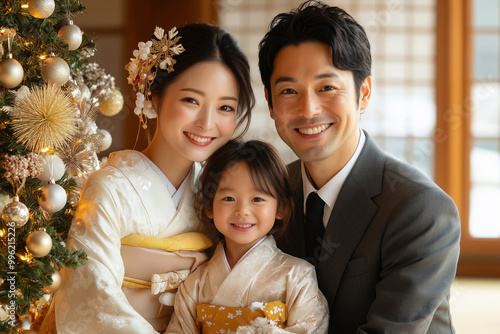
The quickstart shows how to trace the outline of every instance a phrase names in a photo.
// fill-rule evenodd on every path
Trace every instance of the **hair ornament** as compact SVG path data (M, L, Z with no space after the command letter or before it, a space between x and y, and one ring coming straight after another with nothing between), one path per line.
M148 119L157 117L157 113L153 108L151 100L151 92L150 88L156 77L158 69L166 70L169 73L174 71L174 65L176 61L173 57L185 51L183 44L177 44L181 36L177 36L178 32L174 26L166 35L163 29L157 26L154 32L156 38L146 42L142 42L138 43L138 49L133 51L134 58L124 67L129 71L128 83L131 84L136 92L136 106L133 112L139 116L143 128L147 127L146 123Z

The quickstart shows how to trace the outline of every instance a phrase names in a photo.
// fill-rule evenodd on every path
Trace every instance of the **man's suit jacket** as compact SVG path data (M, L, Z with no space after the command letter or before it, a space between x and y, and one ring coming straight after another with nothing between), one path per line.
M449 310L450 286L455 276L459 253L460 223L457 209L451 198L418 170L384 153L367 134L365 144L359 157L341 189L326 228L317 269L319 287L327 298L330 309L330 333L346 334L356 333L454 333ZM278 246L287 253L305 259L304 236L303 194L300 161L289 164L296 210L295 215L284 237L278 240Z

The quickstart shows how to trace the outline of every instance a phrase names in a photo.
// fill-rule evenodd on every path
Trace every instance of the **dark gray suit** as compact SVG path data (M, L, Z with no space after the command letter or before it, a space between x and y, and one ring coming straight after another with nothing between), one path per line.
M425 176L414 168L385 154L367 134L365 144L359 157L341 189L326 228L317 271L319 286L328 301L330 309L330 333L346 334L353 333L454 333L449 312L449 288L455 276L459 253L460 221L456 206L450 197ZM296 210L295 216L285 237L278 240L278 246L289 254L305 258L303 210L303 196L300 161L289 164Z

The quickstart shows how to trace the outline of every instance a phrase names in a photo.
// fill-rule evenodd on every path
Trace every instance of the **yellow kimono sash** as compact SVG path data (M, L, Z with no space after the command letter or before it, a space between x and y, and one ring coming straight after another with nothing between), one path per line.
M163 332L168 324L173 310L173 306L163 306L160 302L162 292L169 291L174 292L187 276L191 272L198 266L209 259L203 251L212 246L212 240L202 233L196 232L189 232L165 239L148 236L132 235L121 240L121 254L125 270L122 288L131 306L142 316L159 332Z
M180 251L202 251L207 249L213 245L212 240L202 233L196 232L188 232L169 238L163 239L150 236L136 235L132 235L121 240L122 245L167 251L172 253ZM173 275L159 274L155 274L156 281L153 279L153 287L151 281L125 276L122 286L132 288L153 288L153 291L155 290L155 283L158 283L158 276L161 279L167 276L176 276L176 278L168 277L167 281L171 284L162 289L157 288L155 294L177 288L180 283L185 279L184 275L180 275L177 271L172 271ZM135 248L134 252L138 250Z
M258 318L267 318L272 325L285 329L286 318L285 311L285 304L278 301L274 301L266 304L262 309L257 309L233 307L227 307L208 304L201 304L197 305L197 318L202 324L202 333L204 334L236 332L239 327L244 326L252 326L252 322Z

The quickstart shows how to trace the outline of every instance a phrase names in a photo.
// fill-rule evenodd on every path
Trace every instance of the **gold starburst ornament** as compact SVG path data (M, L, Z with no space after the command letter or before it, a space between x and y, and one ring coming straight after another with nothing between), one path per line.
M35 86L30 90L26 87L22 87L18 91L11 114L13 120L12 127L17 141L32 150L38 152L47 147L56 150L65 145L77 131L77 126L76 122L77 116L76 110L70 97L58 87L53 85L45 85L43 86Z

